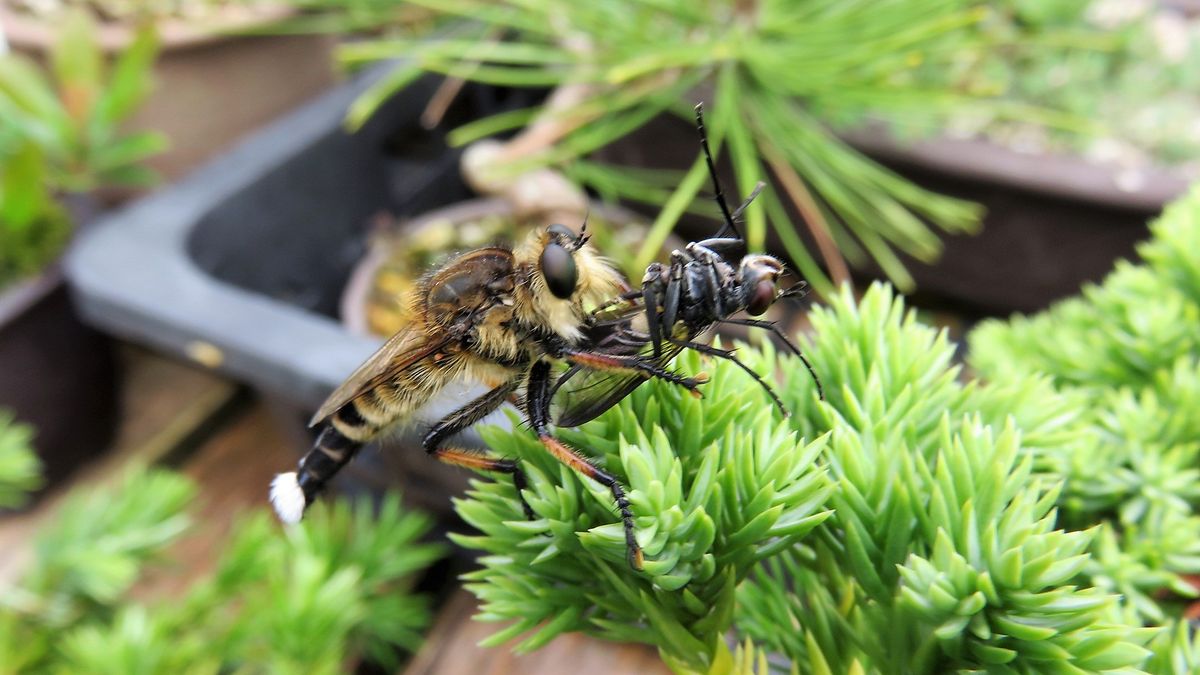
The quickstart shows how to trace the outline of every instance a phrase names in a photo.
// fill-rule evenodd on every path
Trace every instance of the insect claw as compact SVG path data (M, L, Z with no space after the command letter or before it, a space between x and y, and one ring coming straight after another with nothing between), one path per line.
M697 373L692 379L695 383L699 384L703 384L708 382L710 378L706 372Z
M639 572L643 571L644 567L644 555L640 547L635 545L627 550L627 561L631 568Z

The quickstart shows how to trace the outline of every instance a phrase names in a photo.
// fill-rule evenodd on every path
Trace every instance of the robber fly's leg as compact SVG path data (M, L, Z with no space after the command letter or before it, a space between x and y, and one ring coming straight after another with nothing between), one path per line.
M675 339L669 339L673 344L711 356L728 360L734 363L754 379L768 394L785 417L791 416L789 412L770 384L764 380L761 376L735 356L734 350L725 350L701 343Z
M637 356L621 355L571 349L563 351L563 357L572 364L599 371L623 371L635 373L647 378L658 378L683 387L696 397L701 397L698 386L708 381L706 375L689 378L667 370L657 365L653 360Z
M466 449L446 447L442 444L451 436L473 425L499 408L519 386L519 379L514 378L479 397L437 422L424 436L422 443L427 452L439 460L449 464L487 471L511 474L518 498L526 517L533 521L536 516L524 497L523 492L527 487L526 477L515 460L494 458L479 452Z
M823 387L819 377L810 363L801 351L774 322L754 319L722 319L720 323L760 328L769 330L785 344L802 362L810 374L816 386L820 400L824 400Z
M643 554L636 540L633 516L624 488L617 479L599 468L553 436L549 431L550 411L550 364L540 360L530 370L527 392L527 412L530 423L544 447L559 461L573 470L596 481L610 490L622 519L626 542L628 563L634 569L640 571L643 567Z

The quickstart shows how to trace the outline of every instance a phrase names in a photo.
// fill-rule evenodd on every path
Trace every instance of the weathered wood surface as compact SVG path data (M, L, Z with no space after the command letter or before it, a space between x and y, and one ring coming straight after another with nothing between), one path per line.
M512 646L518 641L494 648L483 648L477 644L496 630L498 625L477 622L470 619L476 609L474 597L460 588L443 607L421 650L403 671L404 675L650 675L668 675L672 672L663 664L653 649L645 646L613 643L577 634L563 635L538 651L523 655L513 655Z

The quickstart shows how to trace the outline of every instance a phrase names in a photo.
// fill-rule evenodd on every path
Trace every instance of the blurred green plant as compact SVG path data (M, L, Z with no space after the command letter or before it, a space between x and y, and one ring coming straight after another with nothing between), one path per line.
M505 156L505 171L553 164L603 196L650 202L662 210L639 255L642 267L648 263L678 219L707 181L703 160L697 158L681 180L588 160L590 153L619 140L662 113L677 114L691 122L691 109L699 96L710 102L709 134L715 146L727 142L739 195L749 194L756 181L775 177L804 219L826 265L837 280L847 277L845 258L857 266L873 260L898 284L908 289L913 283L896 252L931 261L942 250L936 231L961 232L975 229L980 212L976 206L923 190L846 146L828 128L862 122L868 112L888 112L906 117L933 118L984 102L947 84L914 79L918 63L952 63L965 51L984 49L979 33L965 30L982 16L982 3L972 0L805 0L801 2L686 1L583 3L413 0L404 4L428 9L439 31L349 43L341 49L342 62L353 65L403 57L403 61L352 107L347 124L359 126L381 102L425 72L505 86L558 87L570 93L551 97L546 106L505 113L467 124L451 133L451 142L461 144L532 123L530 130ZM749 248L761 251L771 228L803 274L822 292L833 288L785 211L783 201L768 192L745 216Z
M1014 381L1027 371L1046 372L1055 390L1078 401L1078 418L1091 431L1073 452L1045 457L1045 469L1062 477L1064 490L1060 505L1064 520L1082 525L1104 522L1088 572L1097 585L1122 593L1130 611L1148 622L1166 622L1179 614L1179 605L1198 591L1182 577L1200 572L1200 420L1192 413L1200 403L1200 338L1194 329L1200 319L1200 189L1170 207L1152 226L1152 239L1138 247L1143 264L1123 263L1100 284L1033 317L985 323L972 334L972 364L982 374L996 381Z
M220 14L222 10L232 10L240 12L255 6L270 6L273 0L0 0L4 4L18 12L50 20L54 20L72 11L85 10L104 22L134 22L150 19L171 17L192 20L201 20Z
M131 472L109 490L71 497L54 523L39 533L35 559L19 586L0 592L0 673L82 672L103 674L257 672L288 673L335 673L357 659L367 658L384 668L396 668L402 650L414 650L429 619L427 600L410 592L413 577L444 553L441 546L416 543L431 525L427 517L402 510L398 496L390 496L376 509L364 501L351 505L343 501L317 507L303 525L289 530L284 538L266 513L258 513L238 524L214 571L194 584L181 598L148 604L129 600L130 590L193 524L187 509L195 502L195 486L180 474L156 470Z
M950 118L951 133L981 135L1028 152L1077 152L1126 166L1152 163L1189 163L1193 171L1200 165L1200 129L1193 123L1200 100L1200 20L1186 16L1169 2L1126 2L1106 0L1005 0L989 3L989 12L974 28L997 48L971 53L951 66L952 77L964 88L995 92L1013 105L1033 105L1089 121L1086 133L1070 133L1034 119L1001 119L981 108ZM925 73L934 82L946 81L946 67L933 67Z
M141 162L165 148L165 137L153 132L125 132L120 128L150 92L152 66L158 50L156 36L150 27L139 31L130 46L108 68L95 34L95 25L85 14L72 12L62 19L61 31L49 56L48 70L17 54L0 54L0 285L40 270L63 249L72 225L63 201L66 195L90 192L105 187L131 187L151 184L156 176Z
M517 649L532 649L568 629L655 645L676 672L730 672L729 631L748 642L749 653L785 656L794 672L1186 673L1200 664L1200 645L1181 616L1199 594L1184 575L1200 573L1200 423L1191 412L1200 406L1200 192L1198 188L1152 225L1153 238L1139 248L1144 265L1123 264L1102 284L1035 317L986 322L971 335L971 363L984 380L964 380L945 334L920 324L886 286L876 284L858 301L847 291L810 314L814 334L800 343L825 384L826 401L817 401L807 371L795 358L776 359L770 349L738 351L759 374L778 373L790 419L780 420L767 399L729 363L684 354L677 367L712 374L702 401L681 395L677 387L651 382L590 424L560 433L627 483L647 561L644 574L624 564L619 522L606 491L547 459L525 430L485 432L492 448L521 457L533 469L527 498L540 518L525 522L511 485L480 482L456 510L482 533L456 539L487 554L467 585L482 600L481 621L513 621L488 643L527 634Z
M16 422L13 415L6 410L0 408L0 509L18 507L26 503L29 493L41 486L40 464L31 444L34 433L31 427Z

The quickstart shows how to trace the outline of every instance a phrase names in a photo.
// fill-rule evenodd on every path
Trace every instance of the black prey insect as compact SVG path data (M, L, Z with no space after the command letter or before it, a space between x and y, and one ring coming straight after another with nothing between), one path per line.
M761 182L743 204L731 212L722 192L704 126L702 104L695 107L697 130L724 226L711 238L687 244L683 250L673 250L668 264L657 262L648 265L640 289L629 291L608 302L592 315L590 333L596 349L614 354L643 356L662 369L684 348L734 362L763 388L785 416L788 412L770 384L737 357L733 350L714 347L696 340L705 332L721 323L770 330L807 368L822 400L824 395L820 379L801 351L774 322L751 318L733 318L740 312L759 317L780 299L803 296L807 284L802 281L782 289L779 283L787 268L782 261L767 254L745 254L746 244L735 223L763 187ZM561 402L558 426L577 426L591 420L631 393L645 378L636 374L588 373L575 364L560 376L553 391L557 402Z

